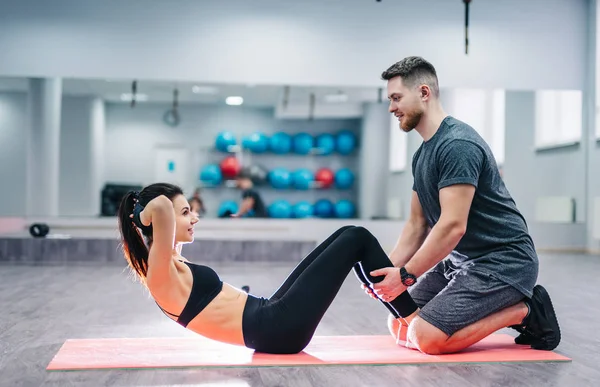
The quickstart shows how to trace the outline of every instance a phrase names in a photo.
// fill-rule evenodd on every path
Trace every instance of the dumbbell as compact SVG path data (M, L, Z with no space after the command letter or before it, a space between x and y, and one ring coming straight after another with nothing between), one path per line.
M43 223L35 223L30 226L29 231L32 237L39 238L45 237L48 234L50 229L48 225Z

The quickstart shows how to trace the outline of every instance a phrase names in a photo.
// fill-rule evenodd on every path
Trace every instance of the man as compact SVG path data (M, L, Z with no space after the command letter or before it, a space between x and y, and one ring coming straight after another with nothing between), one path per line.
M527 344L536 349L551 350L558 346L561 336L557 319L549 296L542 286L536 285L539 261L525 221L504 184L489 146L472 127L446 114L440 102L436 69L421 57L407 57L384 71L381 77L386 80L391 113L398 118L400 129L407 133L415 129L424 140L411 160L414 179L410 216L390 257L396 268L386 268L371 272L373 276L386 275L382 282L373 285L374 293L384 301L392 300L407 289L420 309L407 319L391 320L395 335L408 346L429 354L453 353L470 346L496 331L510 326L522 333L514 340L519 344Z
M236 185L242 192L242 201L237 212L231 215L233 217L241 217L245 215L250 217L261 218L267 217L267 212L263 201L259 193L254 188L254 183L250 171L247 169L242 169L236 177Z
M204 205L204 203L200 195L200 188L197 188L194 192L193 196L187 200L190 205L190 210L195 213L200 217L206 214L206 209Z

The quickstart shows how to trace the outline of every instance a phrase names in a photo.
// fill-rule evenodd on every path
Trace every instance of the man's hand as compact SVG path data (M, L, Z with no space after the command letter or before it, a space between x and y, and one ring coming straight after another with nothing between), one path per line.
M366 293L368 295L372 298L376 300L380 300L370 287L364 284L361 284L361 287Z
M380 282L373 284L373 288L378 297L383 301L388 302L394 299L404 292L407 288L401 281L400 273L398 268L390 267L373 270L370 274L372 277L385 276L385 278Z

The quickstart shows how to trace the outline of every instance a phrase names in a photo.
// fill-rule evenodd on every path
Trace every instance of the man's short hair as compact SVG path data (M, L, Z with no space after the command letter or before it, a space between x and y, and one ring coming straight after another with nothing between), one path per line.
M381 76L383 80L389 80L395 77L400 77L405 85L410 88L423 84L428 85L435 97L439 97L439 89L437 73L433 65L421 57L415 56L411 56L405 58L389 67L388 69L383 72Z

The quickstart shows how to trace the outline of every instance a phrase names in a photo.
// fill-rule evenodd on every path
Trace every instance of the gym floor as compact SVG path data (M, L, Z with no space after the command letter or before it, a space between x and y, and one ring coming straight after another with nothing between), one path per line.
M544 284L550 293L558 313L564 339L556 351L574 360L566 363L546 363L397 366L342 366L279 368L201 368L173 370L115 370L52 372L45 369L65 340L71 338L147 337L186 335L185 330L166 318L138 284L132 281L123 267L73 266L0 266L0 386L218 386L405 386L536 386L571 385L579 387L597 385L600 378L600 332L598 323L600 312L593 298L597 295L597 277L600 272L599 256L542 254L539 282ZM386 310L363 293L351 274L317 330L318 335L386 334ZM224 280L237 286L250 285L252 294L269 296L285 278L292 268L292 264L250 263L214 265ZM501 333L517 334L509 329Z

